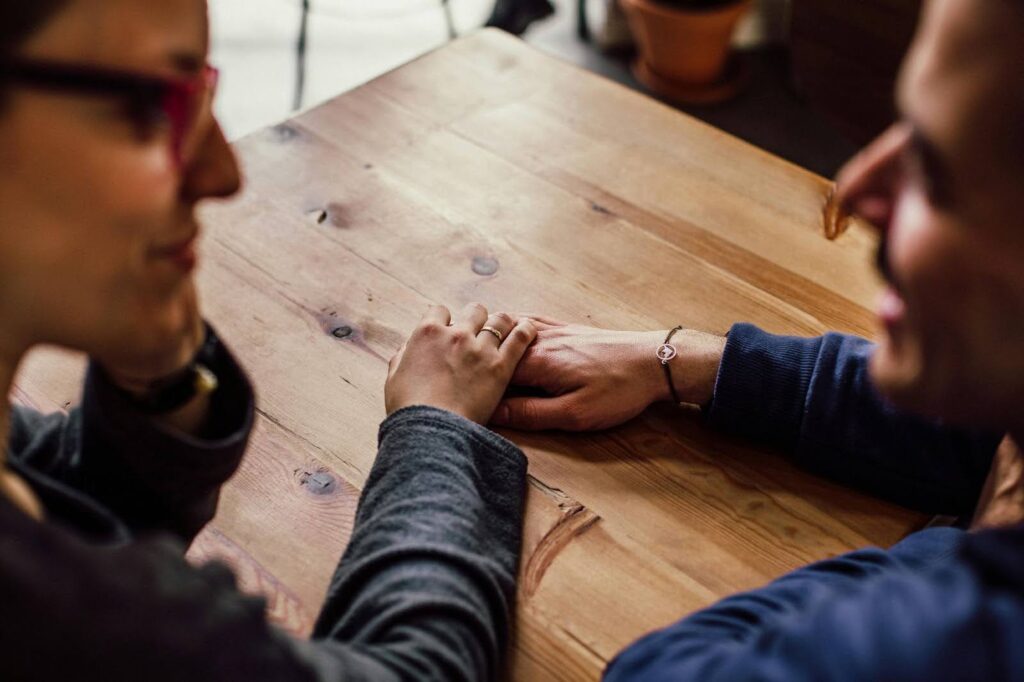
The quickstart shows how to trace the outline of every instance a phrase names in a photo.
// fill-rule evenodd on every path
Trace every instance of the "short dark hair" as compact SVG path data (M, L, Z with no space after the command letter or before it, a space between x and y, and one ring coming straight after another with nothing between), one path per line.
M1 0L0 5L0 61L17 51L22 45L66 4L69 0ZM0 114L6 108L7 86L0 77Z

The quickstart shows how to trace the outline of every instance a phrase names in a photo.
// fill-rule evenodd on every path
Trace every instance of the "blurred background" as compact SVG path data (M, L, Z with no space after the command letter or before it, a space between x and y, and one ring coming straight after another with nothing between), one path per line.
M661 96L662 100L796 164L831 177L846 158L887 124L892 117L891 91L898 64L910 40L921 0L755 0L734 33L733 46L748 72L744 88L732 99L715 105L686 105ZM309 0L302 108L314 106L446 43L450 36L442 0ZM303 0L210 0L213 41L212 59L224 73L217 107L228 136L233 140L290 116L295 110L298 46L303 9ZM610 0L584 0L591 40L581 40L577 0L551 0L556 14L532 23L522 38L539 49L641 91L646 91L630 71L631 50L625 26L606 26ZM459 35L472 32L487 22L496 0L448 0L452 23Z

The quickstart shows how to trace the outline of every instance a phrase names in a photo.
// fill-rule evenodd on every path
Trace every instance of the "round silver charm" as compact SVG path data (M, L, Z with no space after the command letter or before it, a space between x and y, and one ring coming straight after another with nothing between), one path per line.
M672 345L667 343L660 346L657 350L657 356L662 364L666 364L671 360L677 356L677 349Z

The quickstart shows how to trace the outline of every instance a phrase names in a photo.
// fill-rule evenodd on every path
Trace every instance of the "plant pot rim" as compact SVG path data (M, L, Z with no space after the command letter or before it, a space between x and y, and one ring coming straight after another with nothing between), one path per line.
M632 5L649 13L670 17L676 17L680 15L703 16L710 15L721 12L732 11L738 6L751 4L753 0L734 0L721 6L711 8L699 9L685 9L669 7L655 0L621 0L626 4Z

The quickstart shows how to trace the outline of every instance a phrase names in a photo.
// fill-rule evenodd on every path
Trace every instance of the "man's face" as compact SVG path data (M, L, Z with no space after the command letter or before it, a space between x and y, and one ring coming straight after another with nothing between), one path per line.
M240 185L236 163L212 114L204 108L188 138L180 159L172 151L170 125L158 119L143 127L124 97L51 91L15 86L0 112L0 316L6 329L0 331L0 352L17 352L3 344L53 343L80 349L99 357L117 356L120 347L131 346L143 353L178 348L183 335L195 330L188 318L195 315L193 281L196 202L206 197L231 195ZM171 78L191 78L202 72L207 56L206 0L71 0L18 52L21 58Z
M879 304L881 339L871 364L872 377L881 390L901 406L962 423L1007 428L1017 424L1024 398L1024 218L1020 212L1024 191L1024 26L1024 3L1016 0L934 0L927 6L920 30L902 71L897 97L902 119L844 168L839 177L839 200L881 231L883 271L890 285Z

